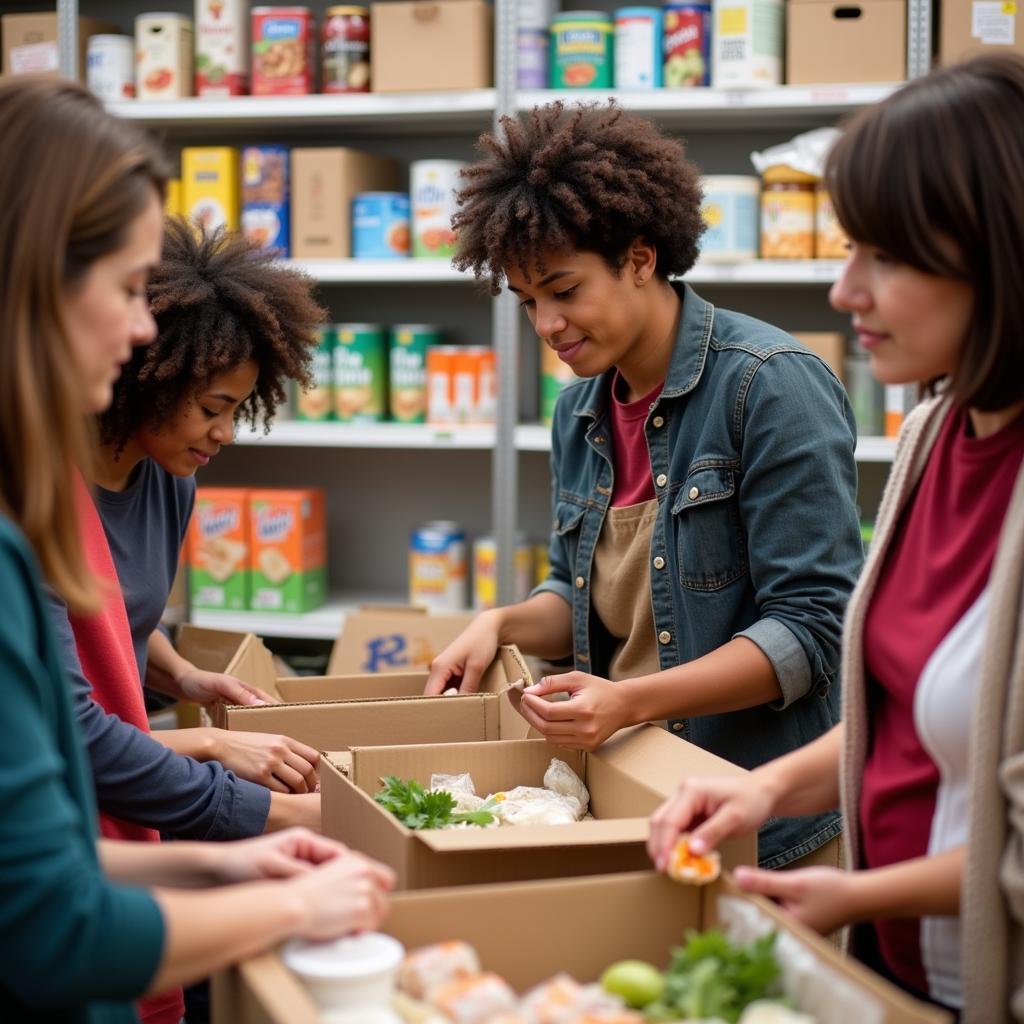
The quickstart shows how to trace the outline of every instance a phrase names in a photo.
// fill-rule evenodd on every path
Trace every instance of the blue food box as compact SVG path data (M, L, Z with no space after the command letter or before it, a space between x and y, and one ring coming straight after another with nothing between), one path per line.
M289 149L282 146L248 146L242 150L242 230L246 238L263 248L270 249L282 257L289 257L290 225Z
M392 259L409 257L411 248L410 207L410 198L407 193L391 192L368 192L355 195L352 204L352 254L355 259Z

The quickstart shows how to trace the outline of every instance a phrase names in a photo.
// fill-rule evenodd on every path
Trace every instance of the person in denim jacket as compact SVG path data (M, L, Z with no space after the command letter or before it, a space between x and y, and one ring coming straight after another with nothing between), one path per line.
M474 689L500 643L514 643L527 653L551 660L573 656L576 671L542 680L523 695L522 716L554 743L590 751L623 727L663 719L677 735L748 769L817 739L838 721L837 666L843 613L863 558L856 505L855 422L842 385L823 362L782 331L741 314L716 309L678 279L695 264L702 227L699 176L678 142L612 105L565 109L557 103L503 122L504 136L483 137L484 158L467 169L455 224L460 234L456 264L517 294L536 331L582 379L564 390L557 404L552 434L553 516L549 575L524 602L482 613L433 663L427 693ZM760 864L780 868L827 847L834 865L841 819L833 812L807 818L769 820L758 837Z

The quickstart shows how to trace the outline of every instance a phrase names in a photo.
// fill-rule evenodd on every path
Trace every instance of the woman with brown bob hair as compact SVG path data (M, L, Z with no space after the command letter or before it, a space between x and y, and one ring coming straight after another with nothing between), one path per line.
M4 1021L128 1022L137 1019L130 1001L146 993L164 993L291 936L325 938L376 925L383 913L390 871L301 828L231 844L98 842L93 788L43 597L43 580L79 613L102 614L105 592L91 571L77 528L76 495L80 470L89 471L93 447L86 422L109 405L113 383L135 346L152 341L154 325L146 299L147 278L160 257L164 162L134 127L110 117L84 88L55 79L19 77L0 84L0 135L11 158L0 162L0 591L5 605L0 620L0 940L0 1018ZM180 890L222 886L203 894Z
M744 887L776 897L802 920L823 932L854 922L857 955L908 990L961 1013L967 1023L1024 1019L1024 338L1024 311L1017 279L1024 252L1024 57L991 54L933 73L856 118L831 154L826 178L851 247L846 267L830 294L834 307L852 313L854 329L881 382L924 385L932 395L907 418L882 503L867 564L849 605L844 631L842 725L809 747L760 768L741 786L714 779L687 784L655 814L649 850L661 867L680 831L692 828L691 846L703 850L776 814L805 814L842 803L850 873L821 869L784 875L740 869L736 876Z

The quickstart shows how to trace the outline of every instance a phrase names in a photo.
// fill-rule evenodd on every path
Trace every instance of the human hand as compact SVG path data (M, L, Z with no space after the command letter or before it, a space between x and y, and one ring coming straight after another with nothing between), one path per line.
M774 793L767 782L753 774L744 778L692 778L681 784L676 792L653 813L647 847L649 855L659 871L666 870L673 849L681 833L690 832L689 847L694 854L702 855L712 850L725 839L755 831L771 816L775 800Z
M424 691L424 695L437 695L453 690L463 693L474 693L478 691L482 676L494 659L499 645L499 635L496 620L492 612L483 612L443 651L431 663L429 677Z
M856 893L859 874L828 867L814 867L789 871L768 871L750 867L736 867L734 877L740 889L772 898L786 911L803 924L823 935L827 935L846 925L858 920Z
M320 755L315 749L288 737L280 735L217 729L212 731L214 738L214 758L241 778L263 785L275 792L304 794L313 792L318 781L317 766Z
M349 848L340 842L324 837L302 827L292 827L281 831L248 839L209 845L217 856L216 874L220 884L230 884L264 879L287 878L312 871L315 866L337 858L351 855Z
M222 700L229 704L246 706L281 703L278 699L259 688L226 674L209 672L191 666L175 680L183 698L199 704L206 705Z
M592 751L621 728L632 724L629 703L623 687L608 680L576 671L547 677L524 690L518 709L523 718L551 742L567 748ZM549 702L543 697L557 693L569 693L569 700Z

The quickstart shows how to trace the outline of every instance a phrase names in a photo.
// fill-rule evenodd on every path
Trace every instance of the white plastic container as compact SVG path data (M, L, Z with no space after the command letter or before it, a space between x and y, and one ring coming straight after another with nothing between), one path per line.
M744 89L775 86L782 83L784 40L784 0L713 0L712 61L712 87L727 89Z
M100 34L89 38L87 48L86 84L97 97L106 102L135 98L135 42L133 36Z
M292 940L282 948L283 963L299 976L323 1012L323 1020L338 1024L348 1021L361 1024L401 1024L401 1018L390 1008L397 974L405 953L403 945L392 937L379 933L370 932L323 943Z
M757 258L760 223L760 179L756 176L722 175L704 177L702 181L704 196L701 207L706 229L701 241L701 259L708 262L735 262Z

